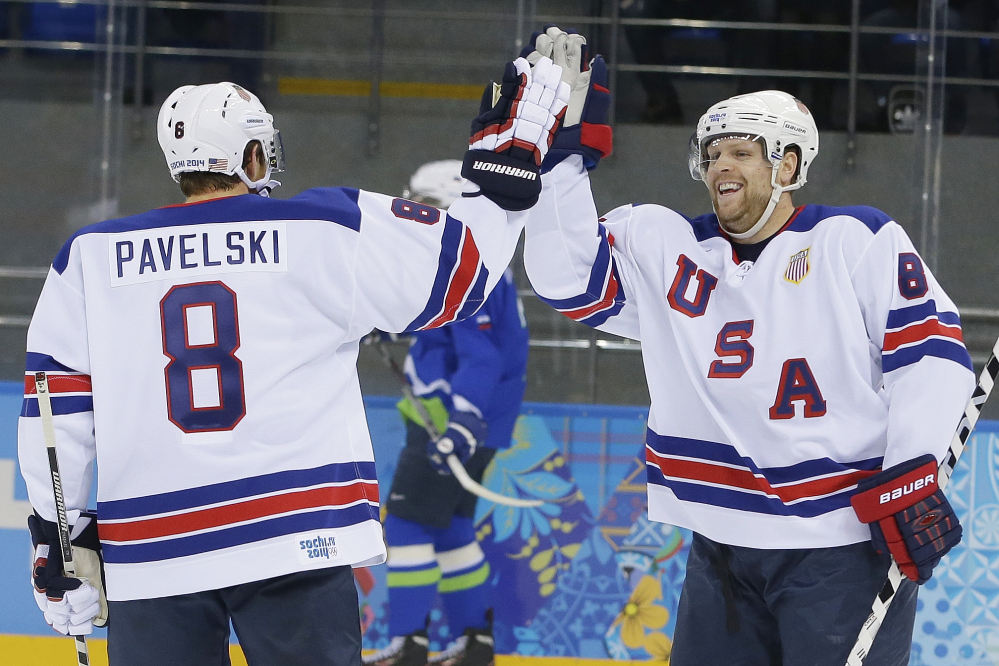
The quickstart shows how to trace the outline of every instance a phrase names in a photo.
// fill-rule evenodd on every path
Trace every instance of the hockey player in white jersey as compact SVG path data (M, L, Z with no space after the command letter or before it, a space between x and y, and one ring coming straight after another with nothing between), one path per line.
M971 361L962 340L958 313L899 225L881 211L867 207L793 206L790 192L803 186L820 147L815 123L804 104L781 91L764 91L719 101L701 117L690 147L690 175L706 184L714 213L691 219L659 205L624 205L599 219L591 196L586 155L551 152L543 170L543 192L526 225L525 263L532 285L543 299L569 317L607 332L641 341L651 400L647 437L649 518L695 531L679 608L671 660L674 666L714 664L842 666L885 580L892 554L906 576L865 664L900 666L908 663L918 584L928 580L936 563L960 539L961 528L934 475L974 385ZM562 133L570 130L574 107L586 109L597 88L579 84L578 38L553 29L533 45L562 64L573 92Z
M227 664L230 620L250 664L360 664L359 614L350 567L384 562L377 481L356 371L358 340L374 327L393 332L425 330L470 316L500 280L517 244L525 213L540 191L537 172L568 96L557 67L542 71L523 60L508 64L498 100L490 89L467 160L489 176L473 180L449 210L355 189L319 187L284 201L264 196L277 184L270 175L282 169L281 140L267 111L252 93L231 83L181 87L162 105L156 130L172 176L180 183L187 202L83 228L67 241L51 266L28 332L25 400L19 425L19 460L35 515L28 520L36 550L32 576L39 605L55 630L79 636L110 618L108 651L111 665ZM64 495L77 548L88 550L83 579L64 577L56 537L54 502L33 379L37 371L48 372ZM95 458L100 462L96 517L86 512ZM103 554L105 587L95 553Z

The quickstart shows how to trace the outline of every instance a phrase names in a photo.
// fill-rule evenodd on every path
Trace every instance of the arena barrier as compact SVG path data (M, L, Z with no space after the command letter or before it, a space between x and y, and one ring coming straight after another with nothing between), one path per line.
M546 500L536 509L502 507L480 500L475 520L478 538L491 563L491 583L503 592L495 595L495 634L499 666L524 666L537 660L548 666L580 665L595 659L632 660L667 660L691 535L688 531L648 521L645 509L644 434L648 408L593 405L525 403L509 450L496 455L482 482L493 491ZM920 593L910 666L999 665L999 421L980 421L970 451L960 462L947 492L964 526L964 541L947 556ZM5 666L63 663L73 658L73 642L53 636L34 604L27 580L30 543L24 520L29 509L23 482L16 467L16 423L21 403L21 385L4 381L0 385L0 565L7 574L0 579L0 659ZM398 451L404 445L404 429L393 397L373 396L364 399L383 493L390 483ZM386 570L381 566L356 570L365 650L379 648L388 643ZM441 650L451 638L445 616L435 607L430 630L431 650ZM99 630L93 640L94 664L107 663ZM233 664L245 663L237 646L233 646Z

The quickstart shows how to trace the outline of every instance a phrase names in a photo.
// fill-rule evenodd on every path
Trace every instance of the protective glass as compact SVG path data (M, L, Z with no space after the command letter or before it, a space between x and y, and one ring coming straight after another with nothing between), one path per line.
M281 172L285 171L285 156L283 144L279 130L275 129L271 142L271 152L270 165L273 172Z
M765 155L766 148L762 140L762 135L742 133L730 133L719 135L711 135L698 141L696 134L691 137L688 148L688 167L694 180L704 181L707 170L711 167L713 161L709 156L709 148L725 140L734 139L760 142ZM762 157L757 160L752 160L751 166L770 166L770 162Z

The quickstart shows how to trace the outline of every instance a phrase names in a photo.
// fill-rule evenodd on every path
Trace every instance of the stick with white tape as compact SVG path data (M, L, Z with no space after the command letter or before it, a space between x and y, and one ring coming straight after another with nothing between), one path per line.
M532 508L540 506L545 502L538 500L529 500L511 497L494 492L484 487L471 478L460 461L454 454L449 454L446 459L452 473L464 489L481 498L501 505L522 508ZM436 427L422 402L416 397L406 376L400 368L388 349L384 342L378 341L378 349L383 359L401 381L404 396L416 409L431 440L435 442L441 438L441 434Z
M992 353L981 374L977 385L961 419L944 460L939 466L937 482L941 490L947 486L956 465L967 445L968 440L981 413L981 409L992 391L999 373L999 339L992 348ZM861 666L869 653L879 629L896 594L903 576L893 558L886 582L874 602L871 614L863 626L856 642L849 654L846 666Z
M75 577L76 573L71 544L70 531L58 463L54 424L47 376L45 372L35 372L36 393L53 488L60 548L63 557L64 573L67 577ZM85 636L75 635L78 666L89 666L89 655Z

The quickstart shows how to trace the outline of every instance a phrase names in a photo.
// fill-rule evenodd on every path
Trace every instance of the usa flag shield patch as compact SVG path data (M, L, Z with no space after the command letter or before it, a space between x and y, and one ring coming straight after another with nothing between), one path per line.
M809 247L798 252L791 257L787 268L784 275L785 279L792 283L799 284L807 275L810 269L809 258Z

